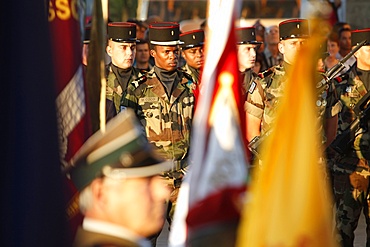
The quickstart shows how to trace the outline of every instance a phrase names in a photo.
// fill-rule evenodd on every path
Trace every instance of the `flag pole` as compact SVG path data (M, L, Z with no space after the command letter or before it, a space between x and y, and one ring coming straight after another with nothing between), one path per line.
M99 106L100 120L100 128L103 133L105 132L106 120L106 83L105 72L105 68L104 55L102 60L101 58L100 65L101 74L100 72L101 77L101 81L100 100ZM103 22L105 27L107 26L108 12L108 0L101 0L102 8Z

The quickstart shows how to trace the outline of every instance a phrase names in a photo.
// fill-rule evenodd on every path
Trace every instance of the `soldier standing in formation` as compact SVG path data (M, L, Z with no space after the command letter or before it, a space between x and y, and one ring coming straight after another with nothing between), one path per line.
M114 102L117 114L119 111L120 101L123 93L126 91L129 84L142 75L139 70L133 67L136 51L136 24L125 22L112 22L108 24L108 43L106 49L107 54L111 57L111 63L108 64L106 69L107 87L106 98Z
M336 227L338 234L338 238L341 246L353 246L355 236L354 232L357 227L361 212L363 210L367 227L366 228L367 239L366 246L370 246L370 226L369 209L370 205L369 190L369 176L370 144L369 121L368 119L361 123L359 131L355 129L356 133L354 141L346 153L338 154L334 156L330 167L333 181L333 187L336 209ZM349 79L340 83L336 83L337 92L343 107L339 115L338 130L338 135L344 132L357 117L354 110L359 101L370 91L370 29L361 29L363 30L352 31L352 35L351 39L352 47L365 40L368 41L354 54L357 59L357 64L354 69L350 73ZM370 105L369 98L365 104Z
M203 50L204 42L204 30L193 30L188 32L183 33L180 35L180 39L183 43L181 46L182 56L186 63L182 68L185 72L191 75L193 82L195 83L193 89L200 83L200 75L204 62L204 54Z
M152 70L145 75L139 83L129 85L127 92L123 95L121 103L122 109L129 108L133 108L145 131L146 136L149 141L164 158L173 161L173 166L171 171L163 174L167 179L174 190L169 208L169 216L168 220L171 222L173 211L182 177L188 165L188 159L194 104L194 96L187 85L193 83L190 76L178 69L179 49L180 40L179 39L179 24L171 22L152 23L149 27L150 55L154 58L155 64ZM151 240L155 246L156 237Z
M236 28L235 32L236 32L237 55L238 59L238 65L242 80L242 90L244 95L246 95L252 81L257 78L257 74L253 72L252 68L254 67L256 60L257 51L262 42L258 42L256 39L256 32L254 27L245 27L241 28Z
M279 51L283 54L284 58L282 65L275 66L269 69L269 73L265 74L262 79L257 79L251 84L246 104L246 115L248 124L247 129L247 138L249 142L256 136L265 134L270 128L276 116L276 107L279 103L279 101L284 92L283 88L284 84L287 80L287 74L291 69L297 54L301 47L309 37L308 20L302 19L293 19L284 21L279 24L279 32L280 36ZM323 138L324 146L331 143L335 137L337 122L337 115L340 109L333 84L329 86L323 98L319 100L318 111L319 119L326 123L323 127L320 123L320 132L324 126L324 134Z

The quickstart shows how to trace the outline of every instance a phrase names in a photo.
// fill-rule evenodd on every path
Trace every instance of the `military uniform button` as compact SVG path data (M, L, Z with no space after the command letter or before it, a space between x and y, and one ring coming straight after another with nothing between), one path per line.
M317 99L316 104L319 108L321 106L321 102L322 101L318 100Z
M326 99L327 97L327 92L325 90L322 94L322 98Z
M325 100L323 100L322 103L323 106L326 106L327 105L327 101Z

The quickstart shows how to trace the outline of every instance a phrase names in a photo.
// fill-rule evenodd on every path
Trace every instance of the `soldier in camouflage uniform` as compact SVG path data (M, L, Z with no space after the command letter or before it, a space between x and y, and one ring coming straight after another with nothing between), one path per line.
M149 27L150 53L156 63L152 70L142 77L140 81L130 84L129 88L122 98L121 105L123 111L127 106L134 109L144 129L148 140L165 159L173 160L173 166L171 171L164 173L174 190L169 208L169 215L168 220L171 221L176 200L176 194L181 181L182 176L188 164L187 156L189 152L191 131L194 105L194 96L187 85L193 83L190 76L177 68L179 51L178 46L180 44L179 35L179 24L170 22L153 23ZM151 242L155 242L154 238Z
M125 22L112 22L108 24L108 43L106 49L107 54L111 57L111 63L108 64L106 68L107 87L106 98L113 101L117 113L119 112L120 106L120 102L122 95L126 90L128 85L134 80L135 80L142 75L139 70L133 67L136 51L136 24Z
M366 232L367 236L366 246L370 246L370 242L369 193L369 181L370 139L370 135L368 129L370 123L366 123L362 133L356 136L352 147L350 147L348 153L335 155L331 163L333 182L333 188L336 206L336 227L338 234L338 240L342 246L353 246L354 240L354 232L357 227L359 218L362 210L364 214L367 226ZM339 115L338 130L338 134L342 133L351 123L357 117L353 109L357 103L370 89L370 29L352 31L352 46L356 45L364 40L369 41L354 54L357 58L357 65L355 69L351 71L348 80L336 84L337 91L343 106L343 108Z
M235 33L236 31L236 38L238 62L239 69L242 80L243 94L246 95L250 87L251 82L259 75L253 72L252 68L254 67L256 59L257 51L262 42L258 42L256 39L256 32L254 27L244 27L242 28L236 28Z
M284 21L279 24L279 31L280 37L279 50L284 56L284 60L282 65L274 66L264 73L251 84L246 104L247 118L247 139L250 141L256 136L262 135L268 132L276 116L276 109L280 99L284 92L284 85L287 80L287 74L292 67L292 65L300 48L309 36L308 21L303 19L293 19ZM340 105L336 96L334 86L330 85L317 102L319 119L323 121L324 125L320 123L319 130L321 133L324 126L323 142L327 145L335 138L337 122L337 115L340 110Z
M199 84L200 80L200 73L204 63L204 55L203 51L204 41L204 30L193 30L188 32L182 33L180 36L180 41L184 43L181 46L182 56L186 62L186 63L182 68L184 71L192 76L192 79L195 84L191 86L191 89L195 89L198 84Z

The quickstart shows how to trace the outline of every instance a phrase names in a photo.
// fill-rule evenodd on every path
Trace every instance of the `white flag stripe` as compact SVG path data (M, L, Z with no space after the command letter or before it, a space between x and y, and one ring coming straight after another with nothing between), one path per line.
M192 205L209 194L226 185L231 185L244 184L247 175L246 156L239 126L239 118L236 103L230 85L225 85L226 91L214 103L217 105L212 116L213 121L209 122L210 111L214 93L214 89L219 72L218 67L221 57L224 54L226 45L230 36L231 27L234 25L233 17L236 5L240 6L241 0L210 0L208 3L208 11L205 51L205 64L202 72L200 96L198 99L197 107L193 121L192 138L192 145L190 153L191 166L183 181L181 186L169 237L169 247L186 247L187 231L186 218L188 214L189 205Z

